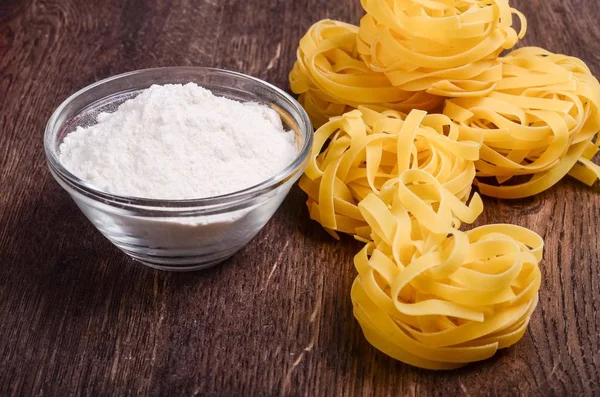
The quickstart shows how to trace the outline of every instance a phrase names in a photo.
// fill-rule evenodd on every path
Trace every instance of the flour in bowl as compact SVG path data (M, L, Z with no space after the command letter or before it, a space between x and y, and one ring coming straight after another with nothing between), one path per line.
M86 128L80 127L66 136L60 147L60 162L73 174L103 191L117 195L159 199L195 199L222 195L251 187L276 175L290 164L298 153L293 132L285 130L277 112L267 106L255 103L244 103L214 95L209 91L193 83L183 85L155 85L120 105L115 113L99 113L96 124Z

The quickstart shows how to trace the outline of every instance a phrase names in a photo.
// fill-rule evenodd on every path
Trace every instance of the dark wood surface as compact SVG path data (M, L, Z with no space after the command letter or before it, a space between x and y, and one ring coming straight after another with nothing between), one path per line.
M486 199L486 210L478 223L510 222L532 228L546 239L540 302L522 342L491 359L453 372L432 372L409 367L380 354L366 342L353 316L349 293L355 274L351 260L360 245L348 238L336 243L307 217L304 194L295 187L273 219L249 245L226 263L207 271L187 274L157 272L132 261L108 242L90 224L47 172L42 147L43 128L52 111L72 92L102 78L130 70L167 65L199 65L226 68L254 75L287 89L287 75L293 63L298 40L312 23L326 16L357 23L362 12L358 0L181 0L95 1L73 0L0 0L0 396L138 395L177 396L305 395L310 396L357 395L466 395L592 395L600 393L600 250L596 224L600 216L599 187L589 188L569 180L534 198L510 203ZM515 0L511 3L527 14L530 26L525 42L581 57L600 76L600 13L595 0Z

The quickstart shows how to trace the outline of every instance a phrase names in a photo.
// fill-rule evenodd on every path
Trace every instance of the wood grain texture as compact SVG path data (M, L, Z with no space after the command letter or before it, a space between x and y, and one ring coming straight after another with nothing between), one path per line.
M353 316L349 293L355 274L351 260L360 245L348 238L335 242L306 216L303 193L295 187L273 219L247 247L221 266L199 273L181 274L153 271L130 260L109 243L90 224L46 171L42 142L44 126L52 111L72 92L99 79L130 70L167 65L197 65L227 68L251 74L287 89L287 74L293 63L298 40L313 22L326 17L357 23L362 12L358 0L202 0L3 0L0 4L0 396L246 395L276 396L385 395L428 396L599 395L600 389L600 248L596 228L600 213L599 190L567 180L540 196L511 203L485 199L486 209L478 223L509 222L532 228L546 239L540 302L524 340L487 361L452 372L432 372L409 367L380 354L366 342ZM530 27L526 42L580 57L600 76L600 14L595 0L512 0L528 16Z

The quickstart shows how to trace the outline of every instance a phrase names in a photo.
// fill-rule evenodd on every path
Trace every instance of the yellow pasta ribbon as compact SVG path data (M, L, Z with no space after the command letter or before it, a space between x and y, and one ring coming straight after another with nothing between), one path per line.
M464 232L455 229L451 220L452 216L471 222L478 213L460 202L434 178L423 170L405 170L384 195L369 194L358 206L372 231L371 240L355 257L355 267L359 273L353 285L351 295L355 315L368 341L387 355L414 366L430 369L451 369L491 357L499 349L511 346L524 335L531 315L536 306L541 279L539 264L542 257L543 241L536 233L514 225L488 225ZM417 190L419 195L407 194Z
M600 128L600 85L583 62L576 58L553 53L537 47L526 47L514 51L500 59L503 69L503 78L487 96L476 98L454 98L447 101L444 111L459 127L462 136L483 141L480 158L476 163L479 189L482 194L508 199L532 196L550 188L568 174L589 185L593 184L600 176L600 167L591 161L598 150L599 141L597 135ZM486 183L485 177L495 177L496 184Z
M289 76L292 91L299 95L299 101L306 110L317 128L325 123L332 117L341 115L361 105L397 110L406 113L413 109L421 109L429 111L441 108L444 99L424 92L408 92L394 87L383 73L372 71L359 57L357 51L357 42L358 26L331 20L322 20L313 25L299 43L296 62Z
M512 48L526 32L526 18L518 11L509 7L508 0L360 0L367 14L361 19L357 51L372 70L385 73L392 85L406 91L426 91L432 94L448 97L479 96L489 93L502 76L502 67L497 58L503 50ZM518 34L512 27L513 13L521 19L521 29Z
M300 181L300 186L309 196L307 203L311 218L319 222L337 238L336 231L368 238L368 225L358 207L358 203L371 193L379 194L406 169L420 169L443 185L457 202L468 200L475 172L474 162L479 158L480 142L460 139L458 128L446 116L438 114L428 115L423 111L413 110L407 117L395 111L378 112L360 105L358 109L332 119L316 131L312 151L307 169ZM456 226L460 225L460 219L454 219ZM426 194L417 190L416 194Z

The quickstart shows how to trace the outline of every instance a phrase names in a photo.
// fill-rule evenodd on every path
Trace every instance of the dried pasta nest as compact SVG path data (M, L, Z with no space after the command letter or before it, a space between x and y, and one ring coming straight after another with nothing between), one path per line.
M307 203L311 217L319 222L334 235L336 231L369 238L367 224L358 208L358 203L372 192L378 194L386 183L397 178L406 169L419 169L430 174L459 200L466 201L469 197L475 172L474 161L477 160L480 146L478 142L460 139L458 128L446 116L439 114L428 115L423 111L414 110L407 116L392 110L380 112L362 106L357 110L333 118L315 133L313 149L308 167L300 182L300 186L309 196Z
M361 20L359 34L358 51L372 70L385 73L392 85L406 91L426 91L432 94L449 97L484 95L492 90L495 83L501 79L501 64L497 58L503 50L512 48L526 32L526 20L520 12L509 7L508 0L427 0L360 0L367 14ZM521 30L517 33L512 26L512 14L517 14L521 20Z
M590 161L599 149L597 135L600 128L600 116L598 109L600 102L600 85L585 64L577 58L552 53L541 48L526 47L514 51L500 59L503 69L503 78L487 96L475 98L461 98L449 99L446 103L444 113L458 125L462 136L483 142L480 152L480 158L476 163L478 178L495 177L496 184L477 182L482 194L503 198L519 198L537 194L547 189L569 174L591 186L600 176L600 167Z
M450 369L491 357L499 349L511 346L523 336L537 303L541 277L539 265L542 256L543 240L536 233L514 225L487 225L465 232L454 229L453 217L471 223L482 209L477 195L469 207L460 202L431 175L421 170L406 170L396 181L389 183L383 195L370 194L358 206L370 226L372 239L354 259L358 273L351 294L355 315L368 341L378 349L392 357L415 366L431 369Z
M408 92L394 87L383 73L373 71L359 58L357 51L357 41L358 27L338 21L322 20L313 25L301 40L297 53L297 60L289 77L292 91L299 95L299 101L306 110L316 127L325 123L332 117L341 115L361 105L366 105L383 109L390 109L406 112L416 108L430 111L442 108L443 98L423 92Z

